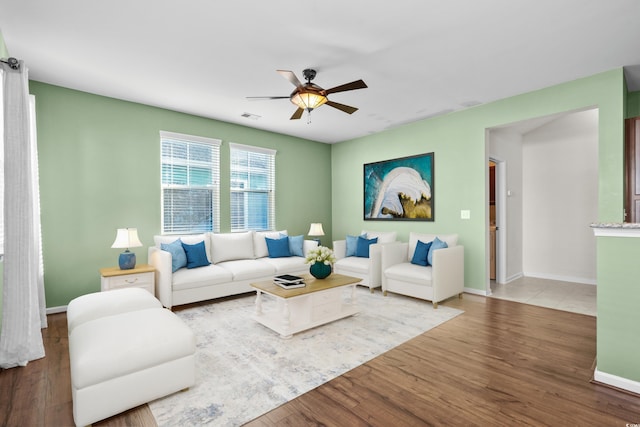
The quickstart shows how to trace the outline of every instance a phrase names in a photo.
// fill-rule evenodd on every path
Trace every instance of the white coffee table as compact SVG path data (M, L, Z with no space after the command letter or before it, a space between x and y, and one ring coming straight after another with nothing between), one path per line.
M290 289L284 289L276 285L271 281L258 282L250 284L257 292L255 304L256 309L253 318L258 322L278 333L283 338L291 338L293 334L331 322L348 316L357 315L359 311L356 302L355 290L356 284L362 279L334 273L325 279L320 280L314 278L310 275L301 275L305 280L306 286L302 288ZM263 294L268 295L272 301L263 301ZM351 288L351 292L345 293L345 288Z

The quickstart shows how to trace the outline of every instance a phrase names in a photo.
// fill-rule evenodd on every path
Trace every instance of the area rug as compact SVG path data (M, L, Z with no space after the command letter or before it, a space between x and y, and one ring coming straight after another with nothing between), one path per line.
M196 363L197 384L188 390L151 402L149 406L159 426L190 426L201 425L224 426L239 426L360 365L412 338L459 315L462 311L441 305L436 309L428 302L393 294L385 297L378 291L372 295L367 288L358 287L356 293L360 314L296 334L290 339L283 339L276 333L252 320L255 296L246 296L175 312L195 333L197 338ZM273 302L264 297L263 304L265 310Z

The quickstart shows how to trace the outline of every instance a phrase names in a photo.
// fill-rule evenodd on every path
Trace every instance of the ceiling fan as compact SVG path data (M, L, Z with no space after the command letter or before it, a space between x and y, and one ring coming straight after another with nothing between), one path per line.
M312 69L304 69L303 74L304 78L307 82L303 85L292 71L284 70L275 70L297 88L288 96L258 97L247 97L247 99L284 99L288 98L292 103L298 107L289 120L295 120L300 119L305 110L309 112L322 105L326 104L349 114L353 113L359 109L357 108L331 101L327 98L328 94L366 88L368 87L363 80L358 80L328 89L325 89L311 82L316 77L316 71Z

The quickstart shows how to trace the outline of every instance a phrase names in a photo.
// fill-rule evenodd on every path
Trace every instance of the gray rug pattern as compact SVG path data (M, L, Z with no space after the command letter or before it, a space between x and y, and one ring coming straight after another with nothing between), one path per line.
M188 390L151 402L149 406L159 426L239 426L362 364L412 338L457 316L463 311L441 305L435 311L430 303L394 294L384 297L379 290L372 295L367 288L358 287L356 293L360 314L296 334L290 339L281 339L278 334L252 320L255 296L246 296L175 312L196 334L196 385ZM262 308L269 309L275 302L264 295Z

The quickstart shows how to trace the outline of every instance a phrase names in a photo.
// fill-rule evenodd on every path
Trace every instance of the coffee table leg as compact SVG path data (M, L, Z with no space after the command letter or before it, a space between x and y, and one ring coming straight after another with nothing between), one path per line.
M288 302L286 298L284 301L282 314L283 312L283 317L282 322L283 330L287 332L281 334L281 338L286 339L288 339L292 337L292 333L288 333L290 331L290 323L291 325L290 316L290 310Z
M262 292L259 290L257 290L257 293L255 303L255 307L256 311L255 312L256 316L261 316L262 314Z

